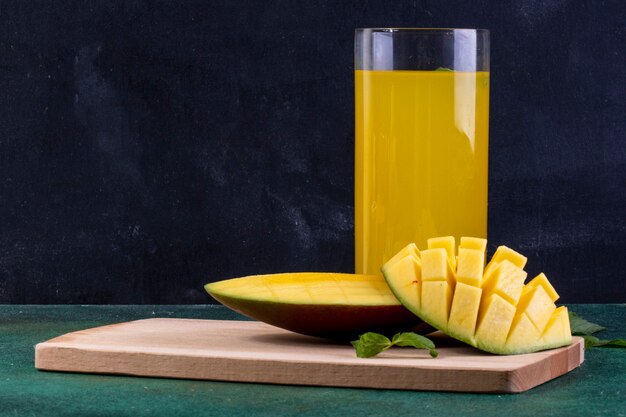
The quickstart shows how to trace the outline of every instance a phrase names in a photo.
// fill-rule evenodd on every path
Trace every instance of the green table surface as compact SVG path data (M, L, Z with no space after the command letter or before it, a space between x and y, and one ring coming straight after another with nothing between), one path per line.
M0 416L176 416L189 415L232 416L295 415L336 416L508 416L626 416L626 350L602 348L588 350L582 366L566 375L521 394L477 394L313 387L129 377L48 372L37 371L34 367L34 345L64 333L101 325L152 317L219 319L243 319L239 315L221 306L77 306L0 305ZM609 328L600 335L604 338L626 338L626 305L571 305L570 309Z

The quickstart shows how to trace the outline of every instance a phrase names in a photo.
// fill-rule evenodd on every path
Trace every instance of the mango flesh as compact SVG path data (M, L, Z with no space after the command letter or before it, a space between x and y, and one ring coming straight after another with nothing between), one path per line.
M393 293L400 302L412 313L416 314L420 307L421 289L422 285L421 272L421 259L413 253L409 255L407 252L407 255L400 259L392 259L386 263L383 269L383 273L391 274L398 277Z
M430 328L402 305L393 294L381 276L331 273L288 273L280 274L259 275L232 279L205 284L206 291L214 298L226 306L248 317L301 334L336 339L349 339L369 331L380 332L385 334L403 330L423 331Z
M427 240L428 250L435 249L444 249L445 251L452 270L456 270L456 265L455 244L454 237L450 236L443 237L431 238Z
M527 274L523 269L527 261L526 257L507 247L500 246L490 261L485 265L486 239L463 237L457 251L452 237L429 239L428 249L420 252L421 278L414 269L408 279L404 270L386 265L381 268L386 281L394 294L402 293L400 300L419 300L408 308L427 323L453 337L485 351L498 354L522 354L571 344L571 331L566 307L556 307L557 293L544 274L540 274L524 286ZM400 254L393 258L396 265L401 265L407 255ZM420 285L407 286L406 282L410 279ZM404 283L401 292L398 287ZM414 290L418 294L409 294Z

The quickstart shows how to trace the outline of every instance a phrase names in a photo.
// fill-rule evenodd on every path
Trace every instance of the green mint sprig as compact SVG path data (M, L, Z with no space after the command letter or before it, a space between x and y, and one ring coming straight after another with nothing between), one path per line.
M412 347L419 349L425 349L429 350L430 356L434 358L438 356L434 343L430 339L412 332L396 333L391 340L384 335L372 332L368 332L360 336L359 339L351 342L355 349L357 357L362 358L370 358L388 349L393 346Z
M606 328L598 324L590 322L573 312L569 312L569 318L572 335L578 336L582 336L585 342L585 348L588 349L594 347L619 348L626 348L626 340L622 339L618 339L610 340L600 339L592 334L605 330Z

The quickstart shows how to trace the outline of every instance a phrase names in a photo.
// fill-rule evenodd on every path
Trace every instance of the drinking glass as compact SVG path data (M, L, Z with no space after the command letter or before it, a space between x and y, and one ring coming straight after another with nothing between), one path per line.
M458 240L461 236L487 237L488 139L489 111L489 31L480 29L414 29L370 28L355 30L355 268L357 273L380 274L380 267L398 251L411 242L425 249L427 238L452 235Z

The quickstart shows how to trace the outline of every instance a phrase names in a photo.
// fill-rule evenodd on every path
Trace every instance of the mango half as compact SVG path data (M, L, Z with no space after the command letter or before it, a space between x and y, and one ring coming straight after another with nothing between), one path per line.
M231 309L251 318L301 334L340 340L347 340L369 331L389 334L396 331L409 330L420 332L430 328L402 305L391 292L382 276L330 273L284 273L280 274L259 275L237 278L205 284L206 291L215 299Z
M567 307L556 307L555 302L559 296L543 272L525 285L527 274L523 269L527 261L526 257L505 246L499 246L489 263L485 263L485 250L487 241L483 239L462 237L457 252L453 236L428 239L428 249L420 252L414 244L405 247L382 267L384 277L392 291L407 308L427 323L452 337L485 351L498 354L521 354L569 345L572 339Z

